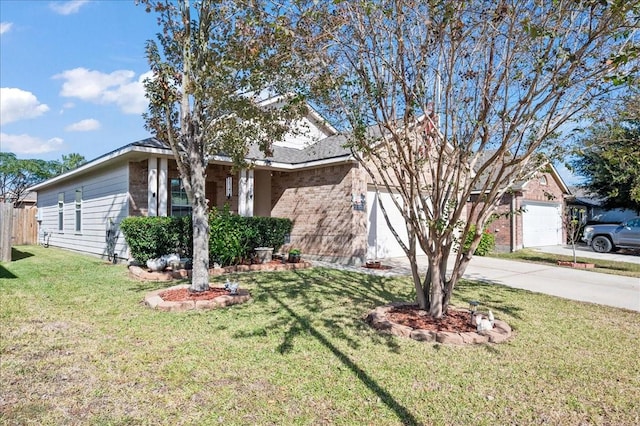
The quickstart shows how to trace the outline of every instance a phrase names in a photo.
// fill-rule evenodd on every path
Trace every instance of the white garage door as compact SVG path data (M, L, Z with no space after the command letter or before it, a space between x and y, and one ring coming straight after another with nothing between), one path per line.
M562 235L561 205L559 204L524 202L522 206L526 211L523 215L522 221L523 227L523 247L534 247L563 244Z
M368 224L368 246L367 259L381 259L385 258L405 256L405 253L389 228L378 202L378 197L375 191L368 191L367 196ZM403 241L407 243L407 236L405 222L401 213L395 206L391 198L395 196L388 193L381 193L380 198L384 204L386 210L391 222ZM399 195L395 195L401 204L402 206L402 201Z

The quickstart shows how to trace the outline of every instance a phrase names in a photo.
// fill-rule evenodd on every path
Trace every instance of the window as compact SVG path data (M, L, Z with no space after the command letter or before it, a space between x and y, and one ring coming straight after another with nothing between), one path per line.
M171 216L186 216L191 214L191 207L188 201L186 193L182 184L182 180L178 178L170 179L171 205Z
M63 231L64 223L64 192L60 192L58 195L58 229L59 231Z
M540 184L543 185L547 185L547 180L546 176L542 175L544 176L540 176L539 181Z
M81 227L81 220L82 214L81 216L82 202L82 189L76 189L75 194L75 231L77 232L81 232L82 228Z

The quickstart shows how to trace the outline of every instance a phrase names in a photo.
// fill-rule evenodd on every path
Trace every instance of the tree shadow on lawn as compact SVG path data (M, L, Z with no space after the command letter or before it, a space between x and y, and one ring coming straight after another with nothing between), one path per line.
M334 343L343 342L357 350L362 344L362 337L384 344L393 352L400 353L400 347L395 336L375 332L362 318L373 308L394 301L415 301L415 291L410 277L385 277L355 272L318 268L281 273L277 272L235 276L233 280L252 282L254 302L263 305L267 324L263 324L251 330L237 332L233 337L246 338L265 336L269 329L284 330L282 341L277 347L278 353L285 354L293 351L295 339L299 336L311 336L324 346L366 386L380 398L397 416L404 424L418 424L417 419L387 391ZM505 292L521 291L502 286L496 288L493 284L462 281L456 291L457 298L467 301L473 297L482 300L483 307L515 316L519 316L520 307L505 305ZM500 351L486 344L485 349L496 354ZM255 317L255 311L246 310L245 315ZM439 350L441 345L433 345L434 350Z
M486 280L478 281L469 280L465 279L460 281L454 289L453 296L459 299L469 301L473 300L479 302L478 308L482 313L491 310L496 314L506 314L516 319L523 319L522 314L522 307L509 303L506 301L505 293L521 294L527 290L511 288L500 283Z
M300 306L305 312L325 325L333 337L341 339L354 348L358 348L360 343L350 337L344 330L348 328L358 330L362 332L371 330L364 320L369 311L377 306L383 305L393 301L403 301L416 299L411 295L410 286L401 282L396 279L331 269L315 268L307 270L297 270L288 274L257 276L254 282L256 289L253 295L256 302L265 302L272 298L274 294L295 306ZM383 335L384 343L394 352L400 351L394 339L387 335ZM393 285L398 286L397 290L393 291ZM382 336L376 332L374 336Z
M286 299L280 297L276 290L263 287L264 294L271 300L275 301L281 310L285 312L292 320L287 331L285 333L284 339L278 350L283 354L292 350L294 337L303 332L312 336L325 347L368 388L379 397L384 404L396 414L403 424L411 425L415 425L419 424L418 420L406 407L401 404L386 390L377 383L365 370L360 367L335 345L304 316L297 313L295 309L288 304ZM337 328L329 325L330 329ZM342 338L347 337L344 334Z

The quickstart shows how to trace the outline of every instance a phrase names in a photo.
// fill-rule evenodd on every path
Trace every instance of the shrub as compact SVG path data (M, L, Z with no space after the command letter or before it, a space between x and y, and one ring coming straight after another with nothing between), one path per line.
M209 248L209 257L211 262L216 262L223 266L237 264L243 257L245 250L243 247L242 237L243 231L240 216L232 215L229 211L228 206L221 211L213 209L209 216L210 233Z
M484 256L494 250L495 246L495 237L492 233L485 229L482 234L480 242L476 249L474 254L480 256ZM472 226L466 238L463 248L465 252L469 250L475 234L476 228L475 226Z
M284 243L285 235L290 234L292 229L292 223L291 219L271 217L252 217L248 218L248 225L256 230L256 239L251 242L251 251L257 247L272 247L276 252Z
M213 209L209 217L210 229L209 257L211 262L216 262L223 266L237 264L250 258L255 248L260 247L272 247L277 251L284 242L285 235L291 232L292 226L291 220L282 218L262 217L244 217L230 213L227 205L221 210Z
M177 218L167 217L127 217L121 221L120 228L123 232L132 257L137 261L143 263L150 259L159 257L165 254L176 252L180 247L180 233L176 232L182 225L177 224Z
M209 216L210 233L209 250L209 259L224 266L237 264L250 257L256 247L273 247L276 251L282 246L286 234L291 233L292 223L290 219L266 217L244 217L230 213L228 206L220 210L213 209ZM177 252L186 257L192 257L193 237L192 221L190 216L183 217L129 217L124 219L120 225L133 258L137 261L143 263L150 259L171 253Z

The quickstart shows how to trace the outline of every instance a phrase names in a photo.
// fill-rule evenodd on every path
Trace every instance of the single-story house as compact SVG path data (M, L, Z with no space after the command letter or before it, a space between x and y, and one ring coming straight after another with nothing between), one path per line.
M291 136L274 144L272 155L267 158L256 149L250 150L248 157L251 167L232 173L230 158L212 155L208 163L205 194L210 206L220 208L228 204L231 211L248 216L269 216L290 218L295 223L286 247L300 248L305 257L359 265L368 259L401 256L405 255L388 227L378 204L378 196L384 201L396 195L384 192L376 193L367 174L345 146L345 138L312 109L302 123L308 130L304 135ZM107 257L106 232L115 231L115 255L121 259L128 259L128 250L123 236L118 230L118 225L123 218L130 216L161 216L190 214L190 209L171 150L165 143L154 138L148 138L124 146L65 173L34 186L31 190L37 192L38 218L42 230L49 232L49 245ZM558 201L548 202L542 196L542 186L558 194L560 203L565 188L558 176L544 173L548 183L544 184L539 180L522 184L517 201L505 200L507 208L527 206L531 212L504 224L498 220L492 225L500 242L516 247L562 243L556 227L562 208ZM402 223L402 214L392 208L387 208L392 223ZM550 239L547 230L541 240L540 222L554 224ZM506 225L513 225L515 237L510 237Z
M367 255L368 230L366 201L368 192L366 176L344 144L344 137L312 111L304 121L308 131L304 136L296 135L274 144L272 155L267 158L255 149L249 152L250 168L233 173L230 160L224 157L212 157L207 168L206 195L210 207L230 206L231 211L243 215L285 217L293 220L294 226L288 246L300 248L305 256L354 263L365 262ZM154 137L126 145L70 171L36 185L30 189L37 192L38 216L42 229L50 233L49 245L103 256L107 255L106 233L111 222L116 225L115 253L121 259L128 259L126 243L117 226L127 216L160 216L189 214L189 207L172 153L168 146Z

